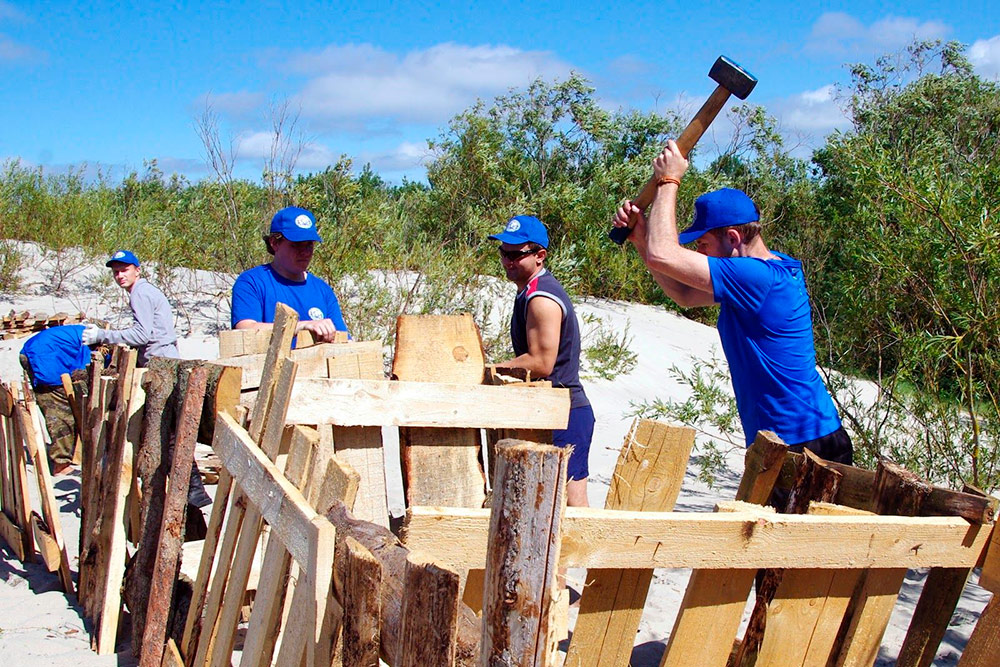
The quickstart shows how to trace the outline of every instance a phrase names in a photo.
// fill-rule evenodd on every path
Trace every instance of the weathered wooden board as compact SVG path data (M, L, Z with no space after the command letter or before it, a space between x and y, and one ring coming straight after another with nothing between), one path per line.
M615 511L570 507L563 526L562 565L572 567L639 568L681 567L715 569L780 567L857 568L969 567L976 563L989 537L990 526L975 526L960 518L939 517L770 515L746 512L718 514ZM433 557L438 562L457 569L483 567L486 559L488 510L415 507L408 510L405 529L407 546Z
M569 390L511 386L463 385L415 382L375 381L306 378L296 382L287 418L289 424L334 424L344 426L403 426L481 428L502 428L517 424L525 428L558 429L567 427L569 411Z
M592 569L587 571L587 583L581 594L579 613L566 659L568 666L625 664L629 661L653 574L652 570ZM605 506L608 510L671 511L678 497L694 442L694 430L647 420L636 420L626 436L613 476Z
M339 374L332 376L328 375L330 363L348 365L353 358L360 357L364 361L358 366L368 373L372 373L377 369L379 379L385 378L381 361L382 355L382 344L378 341L360 341L358 342L326 343L304 348L297 348L290 351L290 358L299 365L297 377L361 377L370 378L370 375ZM213 360L209 363L242 369L241 386L243 390L255 389L259 387L267 354L259 353L240 356L229 356ZM378 360L377 368L372 362L373 358Z

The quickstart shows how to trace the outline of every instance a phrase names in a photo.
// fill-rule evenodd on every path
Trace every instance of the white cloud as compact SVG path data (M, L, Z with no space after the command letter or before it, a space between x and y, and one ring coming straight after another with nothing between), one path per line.
M269 157L275 134L272 132L257 131L244 133L238 136L235 143L237 160L261 164ZM296 169L321 169L336 163L341 156L324 145L314 142L304 142L295 164Z
M1000 79L1000 35L991 38L978 40L971 45L968 51L968 56L977 73L986 78Z
M403 142L389 151L362 153L355 164L370 163L375 171L379 173L410 172L422 170L433 156L429 150L426 143L410 142Z
M806 52L842 56L895 51L915 40L945 39L952 29L946 24L936 21L919 21L913 18L888 16L867 26L854 17L842 12L828 12L821 15L814 24L805 45Z
M549 52L521 50L505 46L473 46L445 43L400 56L369 44L327 47L321 51L295 54L286 61L285 67L295 73L306 75L307 79L297 97L304 116L335 124L380 121L441 123L480 98L492 97L514 87L522 87L536 78L550 78L569 75L570 67Z
M824 136L835 129L846 128L850 123L836 98L836 89L832 83L815 90L805 91L774 103L770 108L771 113L775 114L783 127L789 130Z

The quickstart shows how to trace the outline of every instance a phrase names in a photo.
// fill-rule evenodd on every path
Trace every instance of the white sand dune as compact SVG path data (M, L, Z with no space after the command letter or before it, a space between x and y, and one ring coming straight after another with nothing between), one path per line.
M632 417L627 417L630 402L685 397L685 388L673 381L667 371L673 366L690 369L694 358L722 357L716 330L656 307L589 299L577 306L581 318L590 313L617 331L629 330L637 362L633 371L612 381L590 378L585 385L598 420L590 458L591 478L589 493L592 506L603 506L610 478ZM24 566L5 549L0 554L0 654L9 665L49 665L73 667L134 664L126 644L119 646L119 655L99 657L89 649L89 637L80 612L58 589L57 579L39 564ZM56 288L49 278L57 268L56 259L25 243L37 260L22 272L23 286L17 294L0 294L0 311L86 312L89 316L110 320L113 325L125 326L131 321L124 295L110 280L102 260L76 257L79 267ZM228 278L204 272L179 271L171 275L170 298L177 314L180 353L184 358L214 358L219 355L215 333L229 322ZM655 576L636 641L632 665L657 665L690 573L684 570L659 570ZM680 511L710 511L717 501L733 499L742 471L741 452L728 456L728 468L711 489L696 479L697 451L676 505ZM967 588L937 657L935 665L954 665L989 595L972 582ZM877 664L893 665L926 572L909 572ZM56 494L75 572L79 524L76 478L56 478ZM10 383L22 378L16 355L25 339L0 341L0 380ZM570 571L571 579L583 581L584 571ZM390 483L399 489L398 472Z

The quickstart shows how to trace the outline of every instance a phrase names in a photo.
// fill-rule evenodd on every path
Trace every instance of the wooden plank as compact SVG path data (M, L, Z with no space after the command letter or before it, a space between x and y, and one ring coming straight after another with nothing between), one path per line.
M320 631L317 622L324 608L332 574L334 529L332 525L316 513L302 494L290 484L233 418L223 413L219 419L213 447L227 469L263 518L271 527L271 539L280 539L290 554L302 567L306 582L299 581L298 589L308 590L308 602L304 607L306 627L316 627L314 640L318 640Z
M478 385L483 383L485 359L480 334L471 314L464 313L453 315L401 315L396 320L396 347L392 368L393 375L402 380L424 377L432 378L434 382Z
M31 500L29 493L25 449L22 439L19 435L16 426L16 414L12 409L11 416L7 421L8 463L11 467L13 499L13 519L16 525L21 529L23 537L23 544L24 562L34 562L34 551L30 531L30 518L32 513Z
M756 602L742 640L733 657L733 665L745 667L753 667L764 642L774 599L781 589L784 578L784 570L768 568L757 579ZM804 514L813 500L829 502L836 496L843 476L811 451L805 450L800 469L788 496L784 511L791 514ZM783 626L792 625L792 631L785 631L780 623L778 628L779 642L792 643L796 646L790 652L794 654L797 647L803 656L808 649L808 634L802 631L810 623L810 619L800 619L797 611L799 607L796 603L791 603L792 610ZM808 596L821 596L816 586L820 585L819 578L800 574L791 576L790 594L801 593ZM811 612L808 604L804 611ZM788 618L794 619L791 623L786 622Z
M61 562L61 556L59 546L48 530L40 516L33 512L31 519L31 530L40 555L42 560L49 572L58 572Z
M481 437L479 429L461 428L400 428L400 452L406 505L433 505L455 507L482 507L486 496L485 488L486 480L485 473L479 463Z
M907 633L897 659L897 667L929 667L936 656L938 648L946 633L957 605L966 586L971 570L967 568L932 568L926 577L919 600L914 610ZM982 491L968 485L962 491L976 495L987 496ZM989 498L996 503L996 499Z
M339 353L326 358L327 373L325 377L334 378L349 378L379 380L386 380L381 348L378 342L374 340L373 345L367 346L364 342L351 345L346 353Z
M981 614L974 630L958 662L958 667L994 667L1000 663L1000 597L995 593Z
M60 376L63 389L67 397L74 417L75 429L75 433L72 463L79 464L81 460L81 440L80 436L82 424L82 418L81 411L70 374L65 373Z
M220 662L231 652L231 645L234 609L242 606L242 596L250 570L246 553L252 546L255 550L260 527L260 513L250 505L245 493L238 488L228 513L228 518L215 569L216 574L209 591L194 659L195 664L204 665L209 659ZM287 360L298 319L297 312L279 302L275 309L274 322L262 372L260 390L253 406L248 428L251 441L260 442L273 415L276 421L284 422L287 403L279 402L275 408L272 403L280 374L290 376L289 383L294 381L295 365ZM268 455L272 460L276 457L281 438L276 441L267 441ZM223 648L216 650L215 645L221 628ZM219 436L220 431L218 414L213 441ZM234 571L234 559L238 556L242 557ZM220 617L225 610L226 618ZM244 549L238 550L241 542Z
M239 527L227 531L220 545L220 538L227 515L233 523L242 522L243 514L234 510L235 504L247 502L240 494L232 494L232 476L223 468L220 475L206 537L201 553L197 577L194 586L180 649L188 665L194 664L196 654L203 649L207 653L217 616L218 604L224 590L230 562L225 559L231 557ZM210 632L203 638L202 631L205 626ZM198 664L204 665L204 655ZM211 575L215 565L215 577ZM216 560L216 551L220 556Z
M161 667L185 667L183 659L177 646L173 639L174 638L168 638L163 653L163 659L161 663Z
M18 560L25 562L26 554L24 544L27 538L25 531L12 522L5 513L0 512L0 535L8 547ZM48 554L44 552L42 553L43 561ZM31 526L34 528L34 521ZM48 560L46 564L48 567Z
M123 463L123 475L128 475L130 479L130 488L126 503L126 514L128 518L128 528L127 533L132 543L138 543L142 527L142 493L139 482L135 461L141 450L142 442L142 430L146 398L142 383L146 370L145 368L137 368L133 375L133 383L129 399L126 434L126 438L131 454Z
M194 459L194 451L204 402L208 371L204 366L192 368L185 392L183 405L177 420L173 456L159 534L159 542L151 580L139 663L140 667L156 667L163 661L169 616L173 598L173 588L180 566L180 556L184 538L185 519L191 470Z
M12 519L14 515L14 505L13 476L11 462L13 455L9 453L9 448L7 431L8 418L0 414L0 510L9 513ZM6 388L0 385L0 393L6 392Z
M988 549L984 556L979 582L982 587L994 593L1000 593L1000 531L994 526L991 536Z
M403 667L422 667L429 665L452 666L455 661L459 596L459 575L411 553L407 560L402 616L403 620L398 666Z
M725 665L730 655L733 643L757 569L704 570L695 568L689 581L665 651L659 667L687 667L691 665Z
M211 663L214 667L231 664L231 655L255 553L258 547L261 528L261 511L250 497L252 505L247 508L240 531L217 623ZM269 409L262 432L258 435L259 446L253 442L253 449L267 460L274 461L277 457L284 428L284 414L287 409L289 394L295 378L296 364L285 357L278 361L279 370L276 376ZM236 430L250 436L235 421L232 417L224 413L217 418L213 447L224 463L229 468L217 445L220 426L219 419L226 417ZM239 484L241 493L249 495L249 487L230 468L230 472Z
M64 591L71 595L75 593L68 555L62 533L58 504L54 496L48 461L40 435L33 425L32 412L38 408L30 402L25 408L18 404L14 406L15 423L18 431L22 438L33 461L43 517L49 533L55 541L60 555L58 573Z
M568 454L566 449L520 441L504 440L497 447L497 470L494 477L493 504L489 521L489 537L485 572L482 653L483 664L530 665L542 666L554 664L557 640L553 632L554 601L558 596L558 566L562 541L561 533L566 505L565 491Z
M771 603L767 609L767 622L756 663L759 667L797 664L821 667L826 665L837 636L837 632L862 571L855 569L835 570L797 569L785 571ZM830 509L823 509L824 515L829 516Z
M832 653L831 662L837 666L871 665L876 659L881 642L906 572L904 568L863 573L841 624ZM922 504L934 490L929 483L898 465L884 459L878 463L873 493L875 513L912 516L920 513ZM950 567L961 567L953 564L936 563L932 565Z
M271 664L274 643L278 635L288 582L291 557L280 540L275 539L268 542L260 573L259 581L241 655L240 667L261 667ZM289 452L283 474L288 481L306 494L312 477L305 474L313 459L313 454L320 444L315 430L297 426L292 430Z
M769 515L765 512L720 514L616 511L570 507L563 525L562 566L642 569L683 567L715 569L780 567L841 568L865 568L970 567L975 565L989 537L990 527L971 525L962 518L940 517ZM434 561L455 569L485 567L487 548L487 509L409 507L404 528L408 547L434 557Z
M501 428L515 424L524 428L557 429L567 427L569 410L569 390L511 386L463 385L415 382L375 381L306 378L297 382L292 395L292 402L287 418L288 423L311 424L334 424L344 426L404 426L482 428Z
M297 348L290 351L290 358L298 364L300 377L341 377L346 375L339 373L333 376L327 374L331 362L337 369L354 367L354 372L345 376L354 377L358 371L365 373L357 377L365 379L384 379L384 368L382 362L382 344L378 341L359 341L357 342L326 343L304 348ZM244 391L259 388L266 357L265 353L240 356L229 356L213 360L208 363L238 368L242 370L241 387Z
M581 593L579 612L566 659L566 665L628 664L653 574L652 570L599 569L587 571L587 584ZM605 506L608 510L672 511L680 490L694 441L694 430L653 421L636 419L626 436L613 476Z
M352 537L348 536L341 542L342 546L336 559L343 579L342 594L344 610L343 639L343 667L378 667L381 617L380 591L382 584L382 566L370 551Z

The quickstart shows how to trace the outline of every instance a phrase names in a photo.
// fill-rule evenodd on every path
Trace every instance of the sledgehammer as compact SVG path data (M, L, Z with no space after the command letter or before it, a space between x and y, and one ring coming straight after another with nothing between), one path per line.
M676 142L681 153L686 157L690 151L716 117L732 94L742 100L749 95L757 83L757 79L735 62L724 56L720 56L713 65L708 76L719 85L705 102L678 138ZM656 197L657 181L655 176L650 178L638 196L631 202L637 207L645 211ZM632 227L614 227L607 233L610 239L620 245L628 238L632 231Z

